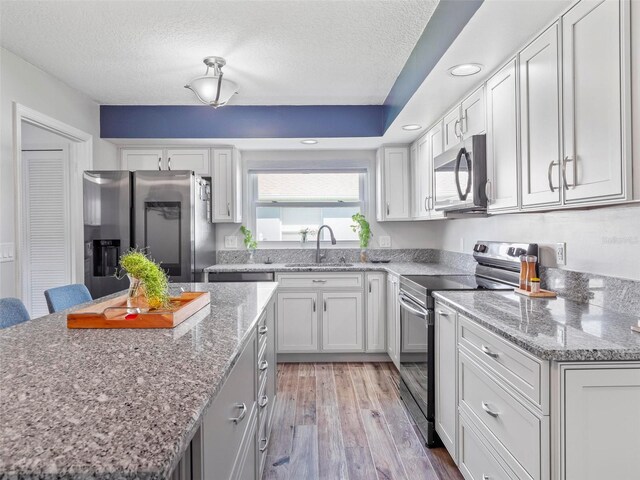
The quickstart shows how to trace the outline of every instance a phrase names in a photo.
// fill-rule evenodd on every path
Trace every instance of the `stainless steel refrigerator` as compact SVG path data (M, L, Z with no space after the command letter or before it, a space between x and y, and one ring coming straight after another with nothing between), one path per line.
M203 277L203 268L216 263L215 228L211 221L211 182L209 178L200 177L189 171L86 171L84 175L84 239L85 283L95 299L127 288L128 281L115 279L119 257L131 247L143 249L166 270L171 282L184 282L201 281Z

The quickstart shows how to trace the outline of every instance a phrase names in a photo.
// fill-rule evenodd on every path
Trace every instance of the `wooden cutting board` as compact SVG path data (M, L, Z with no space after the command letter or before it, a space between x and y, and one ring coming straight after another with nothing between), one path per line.
M135 329L174 328L210 303L210 292L183 292L180 297L170 297L171 306L165 309L151 310L147 308L140 308L138 313L133 313L127 306L127 294L71 312L67 314L67 327L73 329L105 329L124 328Z

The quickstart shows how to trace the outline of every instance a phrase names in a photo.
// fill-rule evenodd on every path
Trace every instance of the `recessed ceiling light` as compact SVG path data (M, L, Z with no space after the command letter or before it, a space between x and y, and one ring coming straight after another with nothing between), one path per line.
M466 64L461 64L453 67L449 69L449 73L454 76L468 76L476 74L480 72L482 68L482 65L473 63Z
M418 130L422 128L421 125L415 124L409 124L407 125L402 126L402 127L403 130L410 131Z
M301 143L306 145L310 145L317 144L318 142L317 140L313 139L303 139L305 140L301 140Z

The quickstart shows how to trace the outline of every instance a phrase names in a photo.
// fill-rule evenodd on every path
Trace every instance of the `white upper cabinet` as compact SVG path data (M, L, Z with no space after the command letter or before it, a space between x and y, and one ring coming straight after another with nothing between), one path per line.
M213 169L212 176L214 205L213 206L213 222L218 223L240 223L242 220L242 178L239 152L235 149L231 147L213 148Z
M443 120L444 150L448 150L456 145L461 141L462 135L460 128L461 109L459 104L446 114Z
M429 213L431 190L429 182L431 178L429 171L429 139L427 133L412 145L411 152L413 187L412 191L413 203L413 219L429 219Z
M377 174L376 179L377 195L376 216L378 221L409 220L411 216L410 201L410 195L411 189L409 181L410 164L409 147L383 147L378 151L377 160Z
M121 164L123 169L132 171L139 170L162 170L164 167L163 159L164 161L163 148L153 149L123 148L121 151Z
M493 76L487 83L487 181L486 190L489 201L488 206L488 211L495 211L514 210L518 208L518 133L517 100L516 60L514 59Z
M481 86L462 101L462 103L457 105L445 115L443 122L444 149L445 151L453 147L461 141L471 136L485 132L486 126L484 86Z
M121 151L121 164L123 169L134 171L139 170L189 170L194 171L197 175L208 176L211 174L210 154L210 148L123 148Z
M462 138L465 139L471 136L484 133L486 129L485 94L483 85L470 95L464 99L461 105L461 110L460 129L462 134Z
M563 115L565 190L566 203L624 198L630 194L626 184L630 177L629 130L630 124L628 107L625 103L630 100L629 87L629 2L610 0L583 0L577 4L562 17L563 55Z
M211 172L210 157L210 148L184 148L180 149L166 149L166 170L189 170L193 171L197 174L204 176L209 176Z
M559 204L561 200L561 157L559 41L559 26L557 22L537 38L520 53L520 95L522 190L522 207Z

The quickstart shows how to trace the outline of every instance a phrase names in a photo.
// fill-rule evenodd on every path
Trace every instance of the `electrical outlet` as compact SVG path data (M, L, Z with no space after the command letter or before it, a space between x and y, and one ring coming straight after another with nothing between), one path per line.
M556 262L557 266L566 265L566 243L557 243L555 246L555 252Z
M378 239L379 247L382 248L390 248L391 246L391 240L390 236L379 236Z
M224 239L224 244L225 248L230 249L236 249L237 247L237 237L235 236L225 236Z

